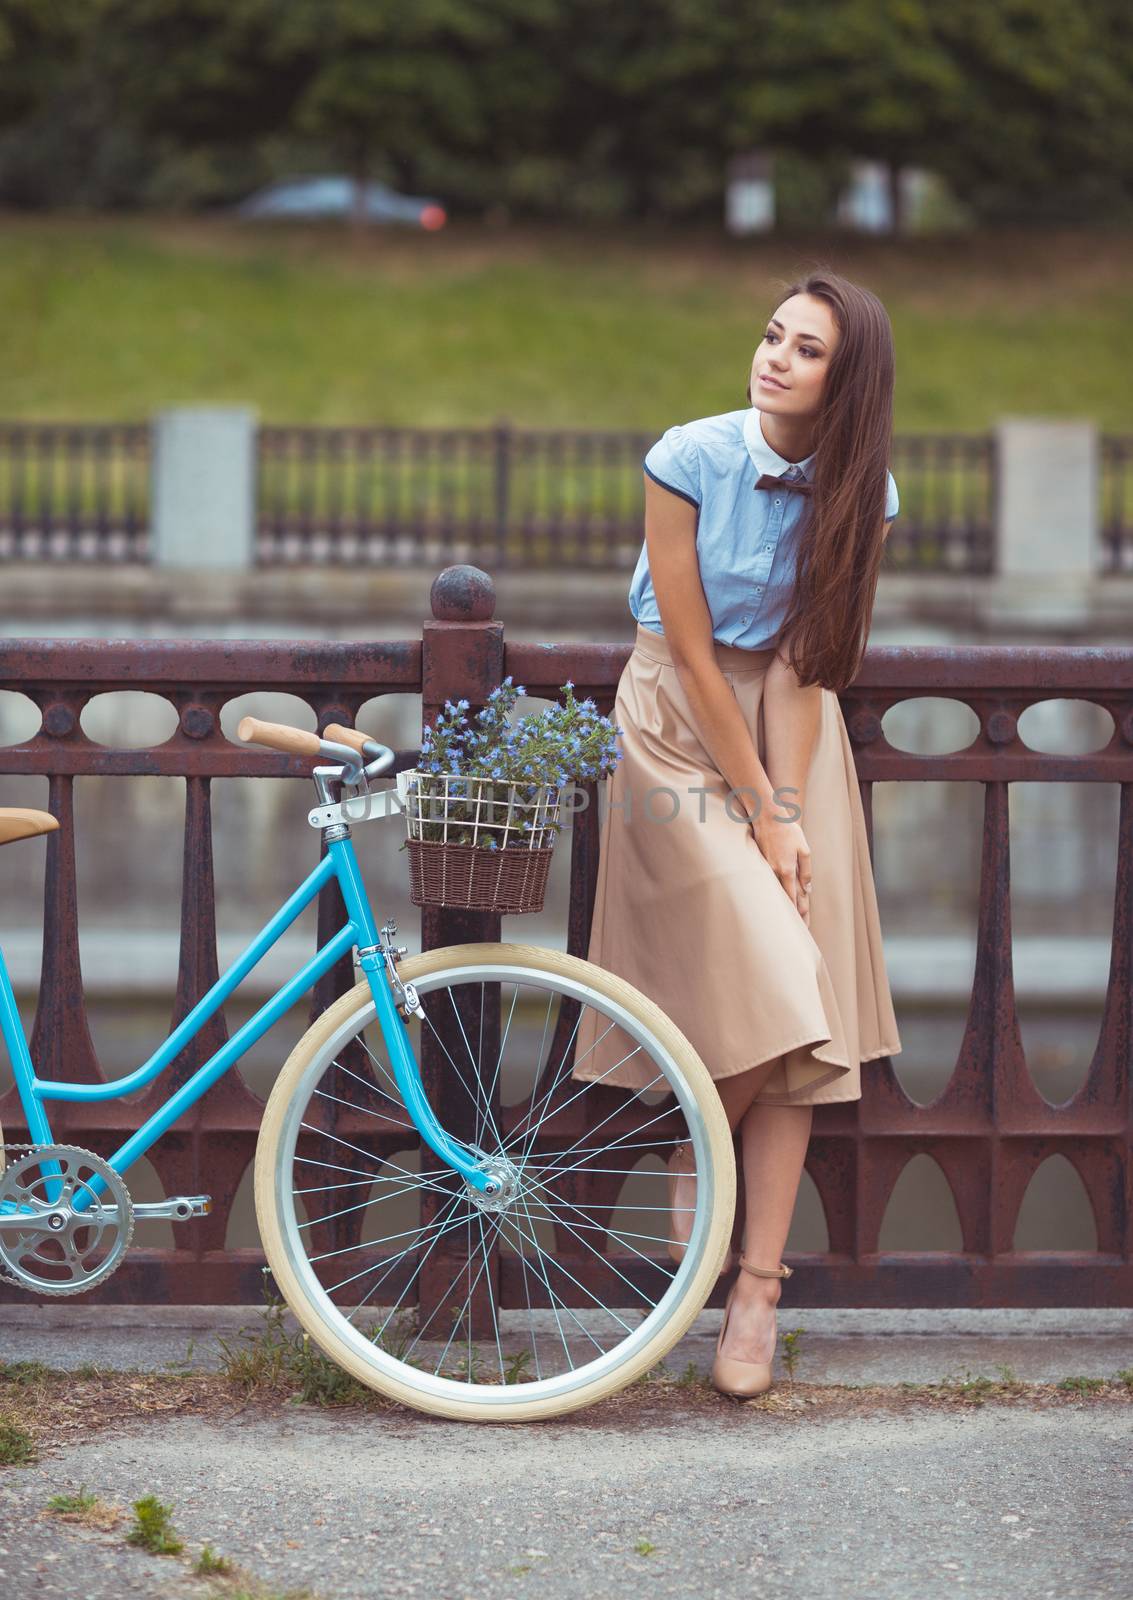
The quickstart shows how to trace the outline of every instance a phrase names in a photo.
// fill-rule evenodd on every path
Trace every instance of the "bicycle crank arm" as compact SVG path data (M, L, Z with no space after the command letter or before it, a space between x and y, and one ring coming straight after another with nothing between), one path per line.
M184 1221L210 1214L212 1207L211 1196L180 1196L155 1202L133 1203L134 1220L167 1220ZM70 1213L65 1208L47 1208L0 1212L0 1231L26 1232L29 1226L39 1226L50 1232L58 1231L62 1222L52 1223L53 1216L64 1220ZM100 1224L113 1222L118 1212L115 1205L99 1206L96 1219Z
M212 1207L211 1195L173 1197L157 1202L133 1202L133 1213L136 1220L146 1220L163 1219L184 1221L210 1214Z

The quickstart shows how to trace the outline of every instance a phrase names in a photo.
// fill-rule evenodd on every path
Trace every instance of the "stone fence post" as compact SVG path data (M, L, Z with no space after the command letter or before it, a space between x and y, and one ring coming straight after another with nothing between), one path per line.
M244 572L254 565L256 509L257 415L252 408L241 406L173 408L159 413L152 422L151 532L154 564L160 568Z
M996 510L996 565L1001 601L1032 622L1070 621L1088 615L1090 592L1101 568L1099 441L1093 422L1004 416L994 427L998 490Z

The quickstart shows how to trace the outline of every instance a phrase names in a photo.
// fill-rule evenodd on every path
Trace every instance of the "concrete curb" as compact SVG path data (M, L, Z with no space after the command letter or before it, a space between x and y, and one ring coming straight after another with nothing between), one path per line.
M797 1307L779 1304L779 1335L800 1327L798 1378L812 1383L895 1384L934 1382L950 1375L996 1376L999 1366L1010 1366L1023 1381L1050 1382L1069 1376L1111 1377L1120 1370L1133 1369L1133 1309L1114 1308L865 1310ZM68 1371L88 1363L111 1370L216 1370L221 1354L217 1340L260 1327L261 1307L88 1306L56 1304L0 1306L0 1361L37 1360ZM668 1369L682 1372L690 1361L701 1372L710 1366L722 1312L702 1312L690 1332L665 1359Z

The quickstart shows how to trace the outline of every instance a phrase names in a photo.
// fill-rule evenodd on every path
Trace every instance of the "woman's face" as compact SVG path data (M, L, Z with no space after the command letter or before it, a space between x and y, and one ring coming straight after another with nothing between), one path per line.
M763 411L792 418L813 415L818 411L826 375L840 336L829 303L813 295L797 294L783 302L768 321L763 339L754 353L750 379L752 403Z

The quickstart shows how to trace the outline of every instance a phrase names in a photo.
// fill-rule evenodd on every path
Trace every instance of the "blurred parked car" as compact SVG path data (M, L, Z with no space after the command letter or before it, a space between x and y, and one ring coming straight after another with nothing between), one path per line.
M359 215L366 221L380 223L402 223L432 231L442 228L447 219L443 204L433 199L400 195L382 183L370 182L362 185L360 198L355 181L344 175L317 175L276 181L255 192L233 208L233 214L245 218L289 218L302 219L349 218Z

